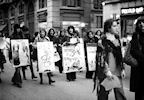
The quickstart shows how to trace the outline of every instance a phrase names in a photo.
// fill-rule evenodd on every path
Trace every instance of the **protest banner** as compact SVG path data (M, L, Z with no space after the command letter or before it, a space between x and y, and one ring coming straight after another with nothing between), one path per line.
M6 45L6 41L2 38L4 37L0 37L0 49L4 49Z
M84 44L82 43L78 43L77 45L73 45L65 46L62 47L63 64L63 72L66 73L80 71L87 69L85 67L85 61L84 48Z
M38 71L39 73L43 73L51 71L55 71L54 56L54 49L53 42L38 42L37 44L38 58Z
M96 69L96 49L97 51L96 43L87 43L86 45L87 55L88 69L90 71L95 71Z
M12 54L12 59L13 67L17 67L30 65L30 55L29 44L28 39L19 39L17 40L11 40L11 44Z
M55 46L54 49L54 62L57 62L61 59L59 54Z

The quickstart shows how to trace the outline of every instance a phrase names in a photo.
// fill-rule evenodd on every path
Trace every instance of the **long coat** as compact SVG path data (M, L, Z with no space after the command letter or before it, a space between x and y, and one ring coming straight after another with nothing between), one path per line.
M118 76L122 75L121 74L121 71L124 70L123 61L122 62L122 57L121 46L119 38L118 40L120 45L119 46L115 46L111 41L107 39L105 35L102 38L102 42L101 47L99 43L98 45L97 51L96 62L97 60L96 67L97 67L96 70L94 80L95 80L97 76L101 83L106 77L105 72L107 72L109 70L114 74ZM109 66L108 68L105 64L106 62Z
M142 91L143 90L144 92L144 77L143 79L144 75L144 43L140 43L139 39L140 40L144 41L144 36L139 36L139 37L138 39L138 34L136 33L135 32L132 38L131 45L131 50L130 52L134 58L138 61L138 66L134 67L131 67L131 71L130 86L130 91L134 92L138 91Z

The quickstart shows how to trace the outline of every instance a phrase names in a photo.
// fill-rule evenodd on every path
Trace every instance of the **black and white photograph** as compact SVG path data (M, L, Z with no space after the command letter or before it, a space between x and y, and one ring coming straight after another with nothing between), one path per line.
M0 100L144 100L144 0L0 0Z

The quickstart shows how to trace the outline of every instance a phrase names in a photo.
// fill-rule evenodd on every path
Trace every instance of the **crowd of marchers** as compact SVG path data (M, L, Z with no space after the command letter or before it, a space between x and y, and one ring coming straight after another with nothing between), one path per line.
M126 100L126 97L123 89L123 85L122 81L125 76L125 68L124 64L125 62L124 57L122 53L122 48L123 44L120 39L120 34L117 20L111 19L109 19L104 22L104 25L103 32L99 30L95 32L91 31L88 31L86 35L83 39L84 40L84 44L86 67L86 72L85 77L91 79L93 79L94 83L94 88L97 92L97 96L98 100L108 100L108 96L111 89L107 90L105 86L102 84L106 79L110 81L114 80L115 76L117 77L120 83L120 87L116 87L112 88L114 91L114 93L116 100ZM12 35L8 36L1 33L0 32L0 37L4 39L10 38L10 40L15 39L28 39L29 41L30 55L30 65L28 66L20 66L16 68L11 80L14 86L16 86L20 88L22 88L22 79L26 80L27 79L25 71L28 67L30 68L31 76L32 79L35 79L39 76L36 76L34 71L33 68L33 62L37 61L38 60L37 53L37 42L47 42L52 41L60 57L59 61L55 62L55 65L59 67L59 72L62 73L63 71L63 66L62 61L63 63L62 50L62 46L77 45L80 41L80 36L78 31L76 31L74 26L70 26L69 25L67 29L58 30L60 31L54 29L54 28L49 29L48 32L43 28L40 28L39 32L35 32L33 37L23 35L25 34L23 33L29 30L25 31L26 26L20 27L20 25L15 23L14 27L14 31ZM143 17L139 17L135 25L136 26L135 31L132 37L132 40L128 43L131 43L130 53L135 60L136 58L137 64L136 66L131 66L130 88L130 91L135 92L135 100L144 100L144 92L142 92L144 89L144 77L143 79L144 73L144 19ZM94 71L89 71L88 66L86 47L87 42L88 43L96 43L97 48L96 53L96 70ZM0 48L0 73L1 75L4 71L4 64L7 62L6 55L8 59L10 62L12 58L11 50L10 46L7 45L3 48L4 49ZM70 73L66 73L66 78L68 82L72 81L76 81L76 72L68 72ZM48 83L51 84L56 82L52 79L53 73L51 72L47 72L48 79ZM39 73L40 83L41 84L43 84L43 73ZM70 40L74 38L76 38L76 42L71 44ZM4 51L6 49L9 53L5 55ZM21 76L21 71L22 69L23 79ZM0 83L2 82L1 77L0 75ZM19 62L14 62L17 63ZM37 69L38 71L38 66Z

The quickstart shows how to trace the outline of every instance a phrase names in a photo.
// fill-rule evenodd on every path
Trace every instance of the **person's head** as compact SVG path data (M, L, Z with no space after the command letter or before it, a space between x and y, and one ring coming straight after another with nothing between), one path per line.
M75 30L74 26L68 26L67 30L70 35L74 35L75 34Z
M19 24L15 24L14 27L14 32L19 33L21 32L21 28Z
M95 34L96 35L101 36L102 34L101 30L97 30Z
M49 37L53 37L55 33L55 31L52 27L50 30L49 28L48 35Z
M94 36L92 31L88 31L90 32L87 32L87 37L89 38L93 38L93 36Z
M39 33L40 32L35 32L34 35L34 37L37 37Z
M140 34L140 35L144 35L144 17L139 17L137 20L136 25L136 29L134 30Z
M60 31L60 36L65 36L66 34L65 35L65 30L63 29L61 30Z
M109 19L105 21L104 24L104 33L109 33L118 35L119 34L118 27L118 22L117 21L112 19Z
M58 38L60 34L59 30L58 32L57 30L54 35L57 39Z
M45 29L40 29L40 33L39 33L41 38L44 38L45 37L47 32L46 31Z

